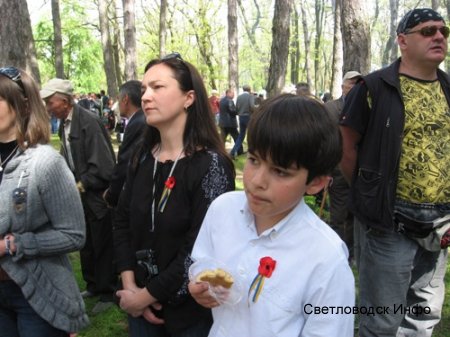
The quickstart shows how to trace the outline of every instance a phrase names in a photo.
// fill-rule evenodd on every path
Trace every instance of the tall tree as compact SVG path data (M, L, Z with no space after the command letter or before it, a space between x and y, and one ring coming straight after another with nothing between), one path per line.
M275 0L275 6L272 29L272 42L268 81L266 89L268 97L272 97L280 93L285 84L285 80L289 48L290 26L290 16L293 0Z
M214 59L212 36L213 35L212 24L214 20L211 20L211 15L215 18L216 13L212 14L210 11L210 6L212 2L205 0L198 0L197 8L195 8L185 0L184 3L188 6L190 5L189 10L195 10L193 14L189 14L189 11L185 9L180 9L188 21L191 27L196 40L199 52L208 73L207 80L209 82L211 89L217 89L217 77Z
M123 47L121 43L121 38L120 40L121 33L120 26L118 20L117 8L116 4L116 0L109 0L110 4L108 7L108 17L110 21L111 25L112 32L111 41L111 45L113 52L113 60L115 71L116 76L116 80L119 85L124 82L124 75L121 69L122 60L121 55L123 55Z
M117 96L118 92L118 86L115 65L114 67L113 52L110 34L108 16L108 4L107 0L99 0L98 3L99 18L101 38L103 55L104 64L104 68L106 76L107 84L107 90L109 95L113 97Z
M395 44L396 36L396 29L398 18L399 0L389 0L390 8L390 20L389 37L384 50L383 55L382 62L382 66L386 66L388 64L392 62L396 59L398 55L398 50L396 42Z
M323 27L324 11L324 0L315 0L315 33L314 56L314 84L315 92L318 93L319 91L319 78L320 54L320 49L322 34Z
M137 69L136 52L136 38L135 15L135 0L123 0L123 7L124 17L123 21L124 27L124 44L125 66L125 80L132 80L137 78L137 74L136 69Z
M51 3L52 13L52 17L54 36L55 58L55 63L56 77L63 79L65 78L64 72L63 53L62 37L61 28L61 22L59 4L59 0L52 0Z
M26 0L0 0L0 12L2 15L0 22L0 40L2 45L0 49L0 66L15 66L23 69L32 74L36 81L40 82L40 75L36 55L28 7Z
M160 57L164 56L166 54L166 50L167 28L167 11L168 5L167 0L161 0L160 5L160 10L159 31L159 53Z
M304 71L306 74L306 82L307 82L310 87L312 82L311 78L310 65L309 61L310 57L309 58L310 50L310 38L307 20L307 16L305 8L305 4L304 2L300 2L300 7L302 15L302 24L304 39L304 52L305 50L304 56L305 60Z
M344 73L351 70L355 70L360 72L363 74L367 74L370 70L371 59L370 46L371 41L370 37L369 20L363 15L367 12L364 7L365 0L342 0L342 32L343 40L344 62Z
M227 18L228 24L228 84L229 88L236 90L239 86L238 57L238 38L237 15L237 7L236 0L228 0L228 16Z
M293 12L294 14L292 19L293 31L291 42L290 53L291 71L290 82L296 84L299 80L299 72L300 52L300 48L299 23L300 19L299 14L294 1L293 8Z
M261 17L261 13L257 0L254 0L254 2L256 10L256 17L254 23L251 28L246 15L246 10L243 5L241 0L237 0L237 2L239 6L244 27L245 30L247 34L247 36L251 44L254 49L256 54L261 54L261 51L256 40L256 36L255 33L260 21Z
M332 64L333 68L330 92L331 92L333 98L335 99L341 95L341 80L343 75L342 71L343 63L343 47L341 27L341 6L342 0L334 0L334 7L333 11L334 15L334 24L333 47L333 51Z

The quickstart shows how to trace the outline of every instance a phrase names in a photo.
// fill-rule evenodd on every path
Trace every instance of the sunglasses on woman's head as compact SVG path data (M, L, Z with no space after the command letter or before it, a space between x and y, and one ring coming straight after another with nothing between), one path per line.
M0 75L2 75L8 78L12 81L18 84L23 93L25 94L25 91L22 80L21 81L21 76L20 72L17 68L13 67L4 67L0 68Z
M450 33L450 28L446 26L442 26L440 27L432 25L433 26L427 26L417 30L409 31L408 31L403 34L409 35L407 34L419 33L423 36L425 37L429 37L434 36L437 32L438 31L447 39Z
M184 61L181 55L177 52L173 52L173 53L168 54L161 58L161 60L165 60L176 59L182 61Z

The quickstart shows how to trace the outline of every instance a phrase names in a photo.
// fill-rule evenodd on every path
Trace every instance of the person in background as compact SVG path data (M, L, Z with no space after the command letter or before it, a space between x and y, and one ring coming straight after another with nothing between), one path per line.
M121 308L128 314L129 332L131 337L152 336L203 337L208 335L211 324L211 312L197 304L188 293L188 269L191 264L190 255L194 242L207 209L211 203L218 195L234 189L234 167L224 148L212 116L205 87L200 74L191 64L183 60L177 52L163 58L150 61L145 68L145 73L142 83L142 106L148 126L144 134L144 139L133 157L129 167L124 189L121 194L115 216L114 231L115 261L124 289L117 292Z
M218 125L219 119L219 113L220 109L219 104L219 96L218 98L219 92L215 89L211 91L211 96L209 97L209 101L211 108L212 113L215 119L217 125Z
M236 105L237 111L239 118L239 134L238 138L233 147L230 154L233 159L238 155L243 154L239 152L243 147L244 140L246 136L246 132L251 113L254 111L255 107L254 100L254 96L251 92L251 88L248 84L243 86L243 91L237 98Z
M449 29L441 15L430 8L415 8L404 15L397 28L397 40L402 56L389 66L363 77L347 95L340 123L344 142L344 153L341 165L342 173L350 184L350 206L360 228L361 246L359 273L361 307L386 309L373 315L360 315L359 336L431 336L434 328L440 320L444 296L444 277L447 265L448 241L440 241L441 230L450 225L450 115L450 77L438 67L447 57Z
M239 133L237 127L237 120L236 116L237 114L236 107L233 100L235 94L233 89L227 89L224 96L220 101L220 107L219 122L220 132L224 145L229 134L233 138L234 144L237 141ZM237 153L243 153L242 146Z
M121 117L125 117L129 121L124 132L124 136L123 141L119 148L117 162L111 179L109 188L105 192L103 197L110 207L116 207L125 181L127 169L133 152L135 148L141 140L143 132L146 126L144 113L141 108L141 82L136 80L132 80L123 84L119 89L119 107Z
M350 260L352 260L354 256L354 237L353 214L348 210L349 194L349 185L343 176L338 166L332 171L332 182L328 188L330 207L330 220L329 224L338 234L347 245L349 252ZM362 76L358 71L347 71L343 77L341 88L342 88L342 95L338 99L329 101L325 103L325 107L335 117L337 124L344 104L345 98L351 89ZM356 256L359 256L359 244L355 244L355 249L358 250ZM359 265L359 260L355 262Z
M337 124L320 102L306 97L286 94L269 99L251 117L248 132L249 153L243 172L244 191L226 193L217 198L209 208L192 252L192 258L200 263L204 259L211 259L222 262L235 278L236 284L242 283L242 299L235 305L221 304L212 296L207 282L191 281L189 285L190 292L201 305L213 309L214 322L209 337L233 337L237 336L278 337L305 336L354 337L353 314L331 309L353 308L355 297L354 278L348 263L348 253L345 245L335 232L306 205L303 195L316 193L329 183L329 174L341 159L341 138ZM315 307L325 311L314 313Z
M34 336L57 337L68 337L71 332L76 332L86 327L89 323L84 304L72 271L68 253L81 249L85 241L85 225L81 200L72 174L63 159L49 144L50 133L47 113L39 94L39 90L34 80L25 72L13 67L0 68L0 285L0 336L5 337L25 337Z
M98 116L73 103L73 87L70 81L56 78L51 80L41 89L41 96L46 104L47 111L61 119L59 134L61 142L61 152L75 177L78 189L81 195L86 221L86 244L80 252L80 259L83 278L86 282L86 290L82 292L82 297L90 297L99 296L99 301L92 310L92 314L96 314L109 308L113 303L113 293L117 284L117 277L113 264L113 253L111 211L102 197L109 184L115 164L115 155L110 141L110 137Z

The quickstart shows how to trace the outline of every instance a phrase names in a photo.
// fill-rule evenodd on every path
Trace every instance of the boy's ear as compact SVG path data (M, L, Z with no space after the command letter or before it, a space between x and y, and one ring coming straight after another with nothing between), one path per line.
M318 193L327 186L328 186L330 181L332 178L329 176L317 176L310 182L306 185L306 194L313 195Z

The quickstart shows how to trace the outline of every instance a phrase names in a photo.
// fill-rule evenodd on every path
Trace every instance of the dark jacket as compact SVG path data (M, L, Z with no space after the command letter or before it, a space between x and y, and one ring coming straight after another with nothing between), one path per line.
M394 229L393 215L398 173L398 168L401 152L404 123L404 106L400 86L399 73L400 59L387 67L367 75L357 83L346 98L343 112L340 123L357 131L362 137L358 145L357 163L353 174L351 187L350 206L353 213L366 224L377 229L390 230ZM438 77L448 102L450 102L450 80L447 74L438 69ZM372 107L368 106L367 92L370 93Z
M223 128L237 128L236 107L233 100L226 96L225 96L220 100L219 104L219 108L220 112L219 117L219 126Z
M117 162L111 179L109 188L105 196L106 201L112 206L116 206L126 177L128 164L132 154L142 135L142 134L146 126L144 112L140 109L132 116L127 125L125 131L123 141L119 148Z
M106 215L108 210L102 196L103 192L108 188L115 164L115 155L111 143L109 135L98 116L76 104L74 104L69 137L70 147L74 165L74 170L75 180L82 183L86 193L82 193L83 207L89 207L92 212L100 219ZM61 139L62 136L62 129L65 123L61 123L59 133Z

